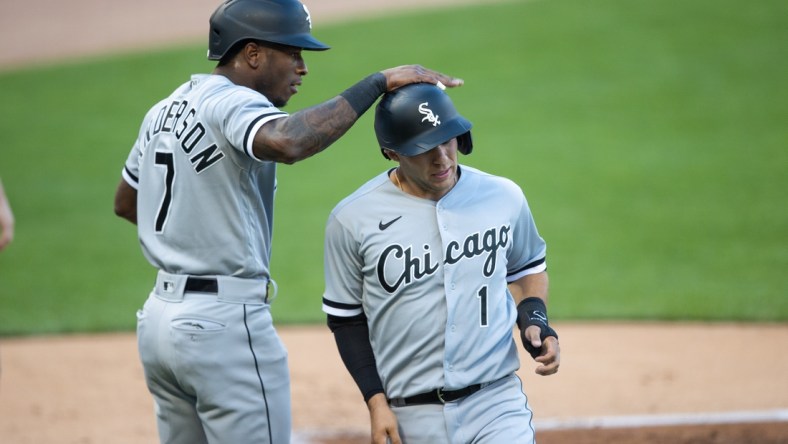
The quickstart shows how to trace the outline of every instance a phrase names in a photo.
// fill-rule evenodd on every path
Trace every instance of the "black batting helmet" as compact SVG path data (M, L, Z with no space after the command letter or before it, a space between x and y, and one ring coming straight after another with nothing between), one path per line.
M311 36L311 18L306 6L297 0L226 0L214 12L210 19L208 60L220 60L231 47L241 41L249 39L258 40L296 47L306 50L325 50L331 48Z
M405 86L385 94L376 107L374 126L378 142L384 157L389 158L384 150L389 149L408 157L424 153L457 136L459 152L468 155L472 150L471 123L458 113L448 95L437 86L429 83L419 83Z

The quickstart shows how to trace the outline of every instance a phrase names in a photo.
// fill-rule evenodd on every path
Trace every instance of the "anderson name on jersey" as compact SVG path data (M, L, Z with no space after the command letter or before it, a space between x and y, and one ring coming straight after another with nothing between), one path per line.
M234 84L223 76L200 74L194 76L165 99L152 107L143 120L139 135L129 155L122 173L126 182L137 190L139 195L137 219L140 239L145 256L155 267L170 273L196 275L222 275L246 278L268 278L276 175L276 163L255 158L252 150L253 138L260 126L271 120L287 116L256 91ZM230 183L236 186L216 186L222 183Z

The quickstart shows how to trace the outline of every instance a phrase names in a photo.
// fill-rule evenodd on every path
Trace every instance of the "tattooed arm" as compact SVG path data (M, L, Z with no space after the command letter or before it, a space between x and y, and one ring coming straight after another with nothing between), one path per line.
M263 125L256 134L253 146L254 153L257 158L290 164L307 158L325 149L338 139L354 124L358 117L349 104L340 97L336 97L328 101L295 113L285 118L273 120Z
M381 72L385 80L385 85L380 84L371 76L348 89L340 95L322 103L300 111L285 118L277 119L263 125L256 134L253 146L255 156L262 159L291 164L316 154L325 149L342 136L372 104L379 95L410 83L428 82L434 84L440 82L449 87L461 86L464 81L425 68L418 65L408 65L388 69Z

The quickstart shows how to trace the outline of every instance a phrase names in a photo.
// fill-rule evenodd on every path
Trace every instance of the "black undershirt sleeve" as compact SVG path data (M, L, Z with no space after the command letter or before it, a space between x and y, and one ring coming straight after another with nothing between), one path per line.
M375 394L384 392L381 380L378 373L374 354L369 339L369 332L366 315L362 314L351 317L342 317L327 315L327 324L334 335L338 350L345 366L359 388L366 402Z

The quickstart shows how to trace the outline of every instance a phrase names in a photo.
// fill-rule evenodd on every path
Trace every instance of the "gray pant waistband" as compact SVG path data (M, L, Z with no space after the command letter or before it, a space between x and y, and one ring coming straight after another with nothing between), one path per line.
M207 286L202 290L194 290L194 292L213 294L219 300L242 303L266 303L274 298L269 296L269 284L273 285L276 291L276 286L273 280L261 279L248 279L226 276L194 276L168 273L163 271L158 271L154 292L158 297L165 300L174 301L182 300L185 293L193 292L186 286L190 279L204 281L215 280L216 286ZM275 296L275 292L270 296Z

